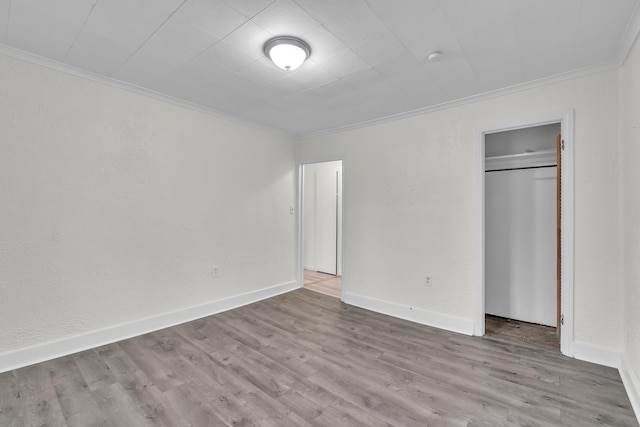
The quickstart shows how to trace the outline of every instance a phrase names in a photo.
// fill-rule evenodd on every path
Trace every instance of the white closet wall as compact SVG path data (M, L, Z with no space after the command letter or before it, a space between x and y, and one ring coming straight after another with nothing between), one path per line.
M494 171L485 173L486 216L485 223L485 265L486 313L508 318L552 326L556 325L556 177L556 167Z

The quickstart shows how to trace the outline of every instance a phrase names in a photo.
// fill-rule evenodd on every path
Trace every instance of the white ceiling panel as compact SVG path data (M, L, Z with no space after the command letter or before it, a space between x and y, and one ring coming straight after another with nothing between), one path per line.
M334 80L330 82L321 86L315 88L311 91L314 95L313 98L319 101L328 101L335 98L355 90L353 87L346 82L342 80Z
M277 124L277 128L290 127L298 133L304 129L304 116L300 114L286 110L281 110L269 104L264 104L266 105L253 106L244 110L243 112L243 116L250 120L268 127L273 127L274 124Z
M503 20L490 22L486 25L476 27L472 30L459 33L458 38L462 50L467 53L467 57L482 87L487 90L523 83L523 78L520 54L512 19Z
M433 78L429 74L425 69L421 68L398 74L390 79L393 86L409 97L421 101L425 99L433 100L435 104L442 102L446 99L446 94ZM423 107L426 105L419 105Z
M217 43L197 57L193 62L202 63L203 68L209 66L204 64L215 64L220 68L229 72L235 72L262 58L262 55L251 49L238 49L225 39Z
M636 34L639 0L401 0L0 0L0 43L77 68L158 92L219 112L272 127L291 134L305 135L391 116L534 81L544 81L579 70L599 70L602 64L615 66ZM311 45L311 57L300 69L290 72L278 69L263 55L264 42L276 35L299 35ZM430 63L425 57L438 49L444 54L440 62Z
M626 29L626 26L620 26L619 22L632 15L637 2L632 0L617 0L614 8L609 2L584 2L580 10L576 31L576 39L590 46L590 50L573 50L574 67L582 67L595 62L606 62L609 58L610 54L616 50ZM601 31L606 31L609 37L601 37Z
M346 11L324 24L328 30L348 46L353 46L387 30L387 26L383 23L368 5L365 4Z
M82 28L93 7L95 1L67 0L61 1L60 7L50 1L38 0L26 0L7 3L2 7L11 12L11 18L6 33L7 41L17 48L58 60L63 59Z
M390 30L389 30L370 38L352 47L352 51L355 53L369 65L374 66L397 58L409 52L406 48L395 36Z
M269 101L269 104L281 110L293 111L297 111L301 109L306 108L315 104L315 99L307 94L303 93L296 94L283 97L274 98Z
M313 28L319 26L318 22L312 18L295 3L291 0L277 0L254 17L252 21L273 35L284 35L301 36Z
M274 35L268 32L252 21L247 21L222 40L230 45L236 50L257 60L264 57L263 48L266 41Z
M456 36L451 26L445 18L441 10L438 9L429 14L418 14L410 16L405 21L391 24L391 28L399 39L412 53L417 58L422 58L431 52L437 50L442 50L444 53L459 49Z
M333 55L318 62L318 64L337 78L348 75L370 67L364 61L353 52L349 49L345 49Z
M182 100L186 100L190 102L194 102L192 95L201 87L201 83L195 79L189 79L173 74L165 77L164 80L164 87L160 90L157 91Z
M484 0L480 2L470 2L466 0L440 0L439 3L444 17L456 33L468 32L488 27L492 23L497 23L507 21L511 21L512 12L512 0Z
M387 78L391 78L405 72L420 69L422 64L408 51L404 51L398 56L387 60L378 64L373 67L378 73Z
M91 33L87 31L83 31L76 40L66 57L65 62L73 66L100 74L105 76L109 76L127 60L135 51L134 47L122 45L112 40Z
M380 19L388 23L398 24L406 21L409 17L419 15L423 16L431 14L440 7L438 0L406 0L400 1L378 0L368 0L367 2Z
M311 47L311 53L314 60L318 61L333 55L347 48L345 44L328 31L324 26L318 26L307 32L302 37Z
M219 58L215 53L212 53L208 50L197 56L172 73L173 78L191 81L194 87L203 87L213 82L224 78L229 75L229 70L221 65Z
M85 23L83 31L96 35L136 50L176 11L166 7L166 2L156 2L152 0L98 0ZM181 2L173 2L177 8Z
M199 53L207 49L219 41L221 39L205 31L192 24L192 22L176 13L171 16L156 32L154 35L167 40L171 40L174 44L178 45L184 49L195 53Z
M284 74L284 77L272 83L270 86L277 89L280 97L284 97L302 93L310 90L308 84L295 80L292 73L287 73L289 74Z
M195 57L199 52L192 51L185 48L171 38L155 34L149 38L146 42L135 54L130 61L140 57L149 58L158 62L161 66L161 72L165 74L178 68L185 64ZM163 71L162 68L168 68Z
M9 32L7 38L12 47L38 55L46 58L50 58L59 61L64 59L73 40L72 38L66 38L60 34L48 34L46 29L38 28L27 30L23 28L18 28Z
M224 0L227 4L248 18L251 19L261 11L274 2L276 0Z
M307 87L312 89L325 84L336 79L336 77L317 64L312 60L307 60L300 69L288 74L290 74L291 79L298 82Z
M282 70L277 67L270 61L266 58L262 58L243 68L236 73L241 76L258 84L262 82L266 84L270 84L277 80L281 79L283 76Z
M340 80L344 81L356 89L361 90L386 80L379 72L372 68L364 68L364 69L348 75L341 77Z
M426 69L432 77L451 99L463 98L474 94L475 88L479 87L479 83L471 65L467 58L462 55L449 55L446 59L439 62L427 64Z
M296 3L311 16L319 22L324 23L328 22L341 15L353 8L366 5L366 0L324 0L320 1L316 0L295 0Z
M200 29L213 35L218 38L223 38L245 23L247 19L244 15L231 7L221 0L187 0L179 9L177 14L187 20Z

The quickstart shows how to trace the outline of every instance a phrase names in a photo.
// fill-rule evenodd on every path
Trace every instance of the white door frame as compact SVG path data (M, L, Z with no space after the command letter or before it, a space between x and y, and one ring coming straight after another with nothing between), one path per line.
M564 320L561 329L561 336L560 349L564 355L573 356L574 319L574 110L556 114L552 114L532 120L484 127L478 130L476 148L477 155L475 179L478 184L477 216L478 220L477 225L479 232L477 249L478 253L478 271L476 287L476 315L474 323L474 335L481 336L485 334L485 174L485 138L486 134L545 125L560 122L563 147L561 154L562 168L561 197L561 243L561 314Z
M347 280L344 279L348 277L344 262L345 232L345 214L346 210L345 183L345 162L343 153L338 155L316 156L311 156L298 159L298 200L297 207L298 213L297 217L298 223L298 234L297 267L298 287L300 288L304 286L304 208L304 178L303 169L305 165L319 163L334 161L342 161L342 174L341 181L342 185L341 198L340 202L342 207L341 211L342 219L342 224L340 232L341 236L340 264L341 266L341 300L344 301Z

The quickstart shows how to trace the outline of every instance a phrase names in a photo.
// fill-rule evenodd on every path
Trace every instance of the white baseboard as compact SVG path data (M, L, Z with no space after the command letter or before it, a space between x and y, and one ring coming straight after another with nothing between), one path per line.
M620 374L628 396L639 423L640 423L640 382L632 370L629 369L629 363L627 358L623 355L619 369Z
M347 293L342 296L345 303L380 313L422 324L467 335L473 335L474 329L474 323L472 319L467 319L448 315L393 303L350 293Z
M75 353L180 324L232 309L288 292L299 287L298 282L290 282L200 305L120 325L34 346L0 354L0 373Z
M616 351L611 350L589 344L574 341L571 345L573 356L577 359L619 369L621 363L621 353Z

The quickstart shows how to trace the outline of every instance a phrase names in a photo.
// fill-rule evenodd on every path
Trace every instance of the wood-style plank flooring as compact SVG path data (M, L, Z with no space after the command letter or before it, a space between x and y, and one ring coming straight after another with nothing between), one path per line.
M304 287L307 289L325 294L334 297L341 298L342 279L341 276L337 276L316 271L304 270Z
M638 426L617 370L566 358L554 350L505 340L464 336L385 316L341 303L339 299L303 289L206 318L40 364L0 374L0 426L279 426L565 426Z
M556 328L527 322L490 315L485 315L485 334L488 336L493 336L513 339L527 343L551 347L560 352L560 343Z

